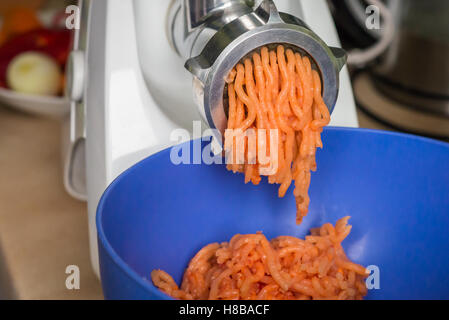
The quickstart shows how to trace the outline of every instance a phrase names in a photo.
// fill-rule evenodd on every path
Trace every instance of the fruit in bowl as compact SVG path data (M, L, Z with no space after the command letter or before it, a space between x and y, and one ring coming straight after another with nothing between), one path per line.
M10 63L7 69L7 73L6 78L8 86L13 90L23 93L42 95L57 95L61 90L62 74L58 65L54 59L42 53L36 52L25 52L16 56Z
M72 37L72 31L65 28L60 22L65 16L65 11L61 11L58 15L60 19L47 24L41 22L36 11L19 7L8 11L1 18L3 23L0 28L0 103L30 113L59 118L64 116L69 112L70 106L67 99L63 96L65 79L65 66L71 49Z
M16 90L14 85L13 87L9 77L11 70L17 70L13 64L23 61L28 61L27 65L32 61L32 65L37 67L41 64L44 66L52 65L57 67L58 71L62 74L70 51L71 31L62 29L60 30L38 29L16 36L8 41L0 47L0 87ZM56 95L62 91L60 90L48 94ZM28 55L28 53L33 53L33 55ZM21 89L17 91L23 92ZM44 82L43 78L41 81Z

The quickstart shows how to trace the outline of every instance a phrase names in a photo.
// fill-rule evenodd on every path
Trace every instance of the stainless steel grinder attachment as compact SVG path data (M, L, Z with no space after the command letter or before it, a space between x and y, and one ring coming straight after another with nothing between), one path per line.
M339 72L346 62L346 54L342 49L330 47L300 19L287 13L278 12L273 0L264 0L255 8L254 1L246 0L174 0L171 5L168 17L168 37L173 47L186 61L185 66L193 75L193 91L195 100L200 112L211 128L217 129L223 134L228 123L223 100L224 96L225 80L232 69L237 64L247 55L263 46L278 44L283 44L294 48L298 51L309 56L314 66L321 76L323 85L323 100L332 113L337 99L339 87Z

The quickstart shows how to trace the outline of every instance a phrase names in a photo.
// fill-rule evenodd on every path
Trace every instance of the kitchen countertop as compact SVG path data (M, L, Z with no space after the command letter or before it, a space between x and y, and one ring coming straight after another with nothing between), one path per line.
M103 299L99 280L94 274L90 264L88 241L87 204L71 198L64 190L62 176L61 145L61 125L58 121L41 118L22 113L0 106L0 166L1 170L0 191L0 254L2 250L18 299ZM80 270L80 290L68 290L65 285L67 275L65 271L68 265L77 265ZM359 119L361 127L386 129L360 112Z
M0 189L0 246L18 299L103 299L100 283L91 269L88 244L88 229L86 204L70 197L64 190L62 177L61 146L61 127L60 122L28 115L0 106L0 166L1 170ZM65 285L67 274L65 273L67 265L78 265L80 272L80 290L68 290Z

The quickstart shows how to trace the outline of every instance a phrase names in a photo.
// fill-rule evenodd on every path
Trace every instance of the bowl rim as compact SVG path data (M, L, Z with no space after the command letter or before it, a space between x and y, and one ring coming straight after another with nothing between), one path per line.
M64 96L45 95L31 94L24 93L16 91L6 88L0 87L0 95L4 96L5 97L15 99L19 99L23 101L31 102L35 102L35 101L51 103L52 104L64 102L68 101L68 98Z
M161 298L173 300L175 299L160 290L149 280L142 277L134 270L118 255L109 242L105 234L102 223L102 219L106 200L114 187L132 171L143 165L147 161L151 158L159 156L171 149L171 147L169 147L149 156L138 162L118 175L109 185L101 196L96 212L96 218L97 238L99 242L99 246L103 246L110 259L122 270L127 277L135 281L139 286L152 294ZM432 144L438 146L447 148L449 151L449 143L407 133L373 129L342 127L329 126L324 128L324 131L356 132L364 134L368 134L385 135L400 138L410 139ZM103 281L101 278L101 263L99 260L100 266L100 279L103 286ZM179 144L191 143L192 139L181 143Z

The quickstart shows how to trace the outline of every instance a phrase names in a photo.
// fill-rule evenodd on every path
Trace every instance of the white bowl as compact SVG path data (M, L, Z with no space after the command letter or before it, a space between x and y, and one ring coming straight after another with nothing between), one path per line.
M49 96L45 96L25 94L2 88L0 88L0 102L13 108L32 114L56 118L61 118L70 112L70 105L69 100L65 97Z

